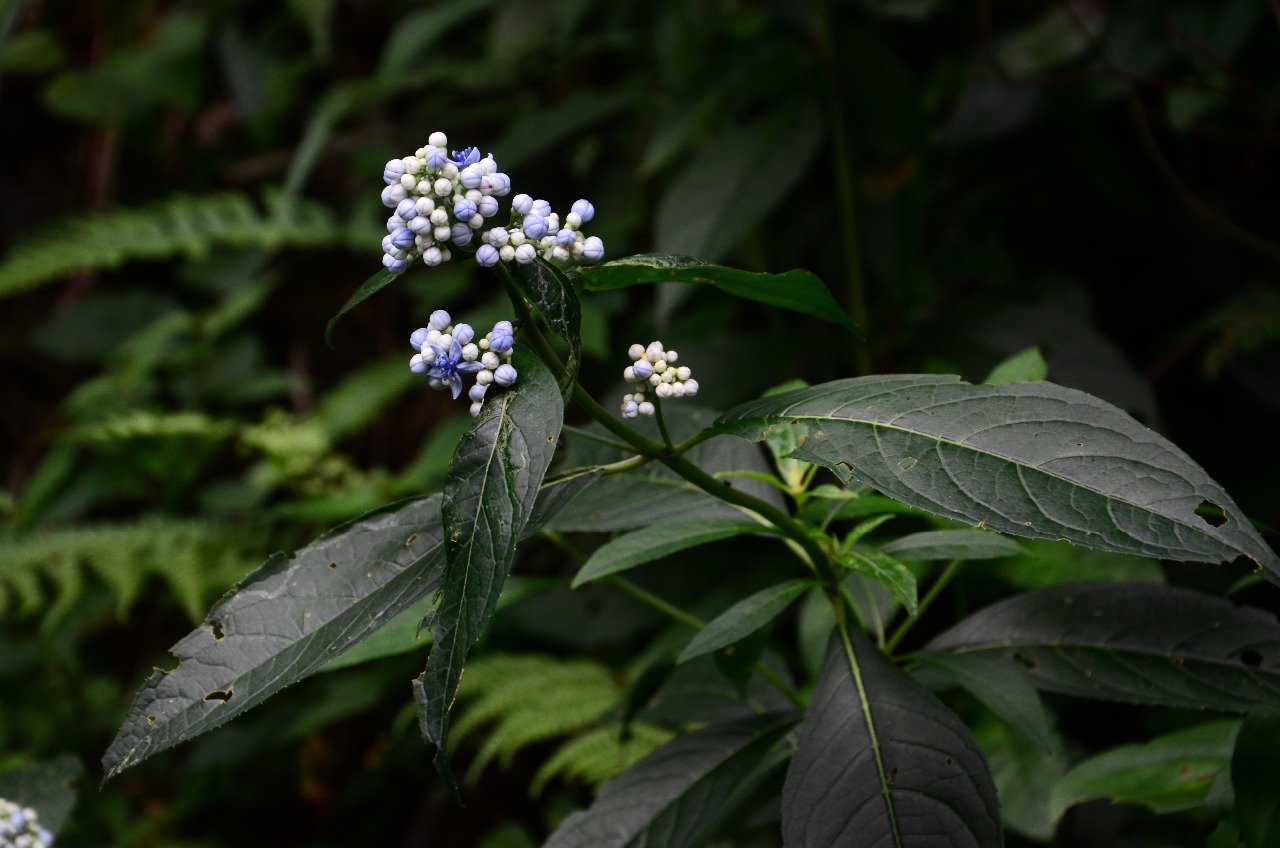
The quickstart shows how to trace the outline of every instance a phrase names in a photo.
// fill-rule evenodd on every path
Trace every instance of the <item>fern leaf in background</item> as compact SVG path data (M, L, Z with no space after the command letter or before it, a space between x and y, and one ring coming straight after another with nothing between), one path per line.
M340 244L367 251L369 244L377 242L376 232L339 223L320 203L268 194L265 212L243 193L221 193L199 197L177 196L141 209L123 209L68 223L19 243L0 264L0 299L49 283L79 269L112 269L132 260L155 261L184 256L194 260L205 259L214 248L256 248L271 251L289 247L318 249Z

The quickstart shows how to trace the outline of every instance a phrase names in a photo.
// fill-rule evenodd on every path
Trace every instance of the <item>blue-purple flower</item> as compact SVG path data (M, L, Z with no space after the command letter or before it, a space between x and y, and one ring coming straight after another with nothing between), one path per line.
M467 361L462 358L462 346L455 336L447 351L438 344L429 343L429 347L435 355L426 372L429 377L439 380L450 387L454 399L458 398L462 390L461 373L474 373L483 369L483 365L476 361Z

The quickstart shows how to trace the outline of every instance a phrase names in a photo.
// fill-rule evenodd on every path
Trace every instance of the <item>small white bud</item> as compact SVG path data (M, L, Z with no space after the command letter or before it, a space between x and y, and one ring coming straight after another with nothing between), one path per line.
M582 224L582 220L580 215L574 212L570 212L566 217L565 222L565 227L572 230L576 230L580 228Z
M666 383L662 383L656 387L655 394L660 398L668 398L671 394L671 386Z
M685 396L693 396L697 394L699 387L698 382L694 379L689 379L683 382Z
M649 384L655 386L661 384L662 380L661 375L657 373L653 373L648 379Z
M417 177L407 173L400 176L399 180L402 187L407 190L415 188L419 181Z
M446 332L441 335L439 340L437 343L440 347L447 350L451 346L453 338L452 333Z
M675 363L678 358L678 353L674 350L668 350L665 354L665 358L668 363Z
M494 370L501 364L501 359L498 354L492 351L485 351L480 355L480 360L485 369ZM482 344L486 343L486 340L482 340Z
M633 367L629 366L624 369L623 376L625 382L631 383L635 382L635 376Z
M430 134L428 141L429 146L444 148L448 145L447 136L442 132L437 131Z
M430 216L435 210L435 203L430 197L418 197L415 203L416 208L420 216Z
M677 378L682 381L690 379L691 374L691 369L686 366L681 366L676 369Z
M684 383L676 382L671 385L671 392L674 397L685 397L686 391Z
M522 264L528 264L533 262L536 256L537 252L533 245L526 243L517 247L515 253L516 261Z
M524 233L519 230L514 230L509 232L509 236L510 244L516 247L518 247L526 243L526 239Z
M570 257L570 253L566 248L559 246L553 246L550 252L552 258L559 261L568 261Z
M427 179L423 179L418 181L414 189L413 188L414 193L420 196L431 194L433 183Z
M406 173L412 174L416 174L420 173L423 167L423 163L415 156L409 156L402 160L405 166Z
M628 350L628 356L633 360L639 360L645 356L645 348L639 344L632 344Z
M499 257L501 261L508 262L513 261L515 257L515 248L509 244L499 247Z
M493 381L493 371L487 369L476 372L476 383L481 386L489 386Z
M655 406L650 402L647 401L639 403L638 408L639 414L647 416L653 416L655 412Z
M441 176L445 179L451 182L456 180L459 176L459 170L457 166L454 162L450 161L445 163L445 164L441 170Z
M470 405L469 409L470 413L473 418L478 417L483 405L483 401L479 402L474 402Z
M423 252L423 260L426 265L434 267L439 265L445 260L442 251L437 247L433 247Z
M480 357L480 348L474 343L468 343L461 348L462 358L467 361L474 361Z
M483 215L478 212L465 222L471 229L478 229L484 225L485 219Z
M653 369L655 373L660 374L664 373L667 369L667 363L665 359L659 359L653 363Z
M431 329L428 333L426 338L428 343L433 343L438 344L442 334L441 330Z
M436 241L443 242L448 240L451 236L451 227L447 225L439 225L434 227L432 233Z
M450 180L442 177L436 180L432 188L434 194L442 198L449 196L452 192L453 186Z

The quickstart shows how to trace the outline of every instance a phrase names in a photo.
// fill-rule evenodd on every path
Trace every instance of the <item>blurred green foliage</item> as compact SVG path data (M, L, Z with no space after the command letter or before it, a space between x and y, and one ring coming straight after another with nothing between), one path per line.
M798 375L815 382L854 371L951 370L978 381L1006 356L1038 345L1051 380L1093 392L1171 436L1263 522L1280 527L1280 375L1279 233L1280 23L1261 0L1118 0L1114 3L909 0L440 2L0 0L0 137L10 168L0 186L0 422L5 476L0 488L0 756L24 762L74 755L89 767L60 845L378 844L533 845L612 768L662 740L660 716L616 735L628 687L608 672L656 623L648 612L606 591L553 592L513 604L496 619L491 641L505 650L550 652L521 673L554 680L561 650L589 651L593 672L569 677L593 692L555 733L510 736L518 710L483 711L502 691L501 654L476 659L471 722L498 721L499 734L461 746L475 777L464 818L447 800L416 737L407 682L421 666L421 652L348 667L308 681L237 723L95 793L95 764L149 663L166 664L165 647L253 564L367 508L439 485L465 413L417 384L406 368L408 335L432 310L465 301L477 324L502 316L497 302L478 306L471 264L416 270L345 318L328 350L323 325L378 263L380 166L438 130L494 154L516 184L534 175L556 205L589 196L611 257L657 249L756 271L812 270L868 332L865 345L831 327L674 287L604 293L584 301L585 373L604 387L621 365L616 339L674 338L698 371L708 406L724 406ZM708 574L674 568L647 578L711 616L732 596ZM1059 828L1059 845L1109 845L1131 822L1087 809ZM1141 818L1137 846L1205 836L1209 823L1183 831ZM956 593L957 614L982 603L1003 579L998 569ZM554 551L538 551L517 567L533 574L571 574ZM1017 809L1026 839L1050 838L1039 810ZM1217 576L1182 567L1183 580L1218 587ZM745 377L742 355L773 351ZM1129 579L1160 579L1143 560ZM737 595L760 577L736 573Z

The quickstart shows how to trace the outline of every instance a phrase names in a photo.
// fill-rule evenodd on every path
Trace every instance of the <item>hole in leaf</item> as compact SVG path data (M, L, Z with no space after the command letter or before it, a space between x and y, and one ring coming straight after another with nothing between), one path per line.
M902 471L907 471L914 467L917 464L918 460L912 457L906 457L898 462L898 466Z
M1038 669L1039 665L1038 661L1032 657L1021 653L1015 653L1013 659L1025 668L1029 670L1033 670Z
M892 768L888 773L886 777L886 784L890 785L894 783L898 770L897 768Z
M157 718L155 715L148 715L146 718L148 724L153 724L156 722Z
M415 533L410 535L406 541L405 545L408 547L412 545L416 540L419 534Z
M230 700L233 694L233 690L229 689L224 691L216 690L212 691L205 696L203 700L208 701L217 701L226 702Z
M334 569L336 569L338 566L336 562L330 562L329 564L329 568Z
M224 633L222 625L219 620L212 620L209 624L212 634L216 641L221 641L224 637Z
M1241 653L1240 659L1242 663L1250 667L1255 668L1260 667L1262 663L1262 655L1257 651L1253 649L1247 649Z
M1216 528L1225 525L1229 519L1222 507L1206 499L1201 502L1196 508L1195 512L1205 523Z
M946 766L950 766L953 764L953 760L951 757L948 757L944 758L944 765Z

